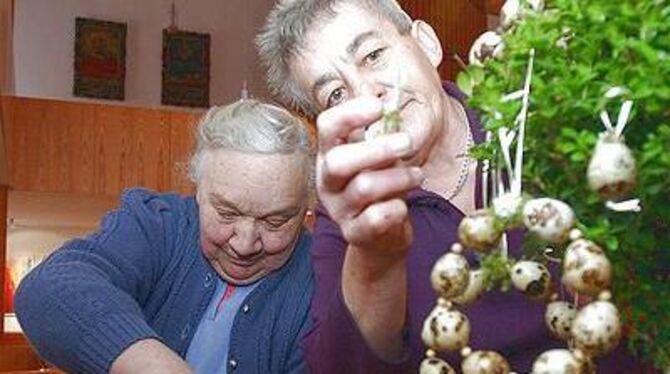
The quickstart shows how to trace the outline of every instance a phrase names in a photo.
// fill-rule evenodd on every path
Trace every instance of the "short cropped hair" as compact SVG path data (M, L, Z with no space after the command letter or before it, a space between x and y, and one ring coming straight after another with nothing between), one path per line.
M245 99L225 106L211 108L201 119L196 130L196 146L189 163L189 177L197 185L202 175L206 158L211 151L220 150L229 150L246 153L279 154L302 156L310 195L314 192L315 148L305 123L298 117L280 107L253 99Z
M375 14L379 14L391 21L402 35L410 33L412 21L395 0L278 0L268 16L264 27L255 40L260 59L266 71L266 78L270 92L280 103L300 111L311 119L315 118L318 113L317 105L303 92L299 88L296 82L292 79L289 68L291 61L304 46L306 36L319 21L327 20L336 14L335 8L339 4L348 2L370 10Z

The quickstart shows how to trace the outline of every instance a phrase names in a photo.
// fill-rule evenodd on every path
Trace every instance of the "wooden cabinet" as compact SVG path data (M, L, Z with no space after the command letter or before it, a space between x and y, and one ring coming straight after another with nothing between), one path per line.
M142 186L159 191L191 192L192 188L185 178L185 167L193 142L193 130L201 112L185 112L26 98L3 97L9 178L9 183L14 190L105 196L117 196L122 189L129 186Z

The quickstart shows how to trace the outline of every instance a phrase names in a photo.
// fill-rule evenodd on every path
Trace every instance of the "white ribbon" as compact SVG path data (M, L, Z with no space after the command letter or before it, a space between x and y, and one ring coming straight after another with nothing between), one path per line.
M613 125L608 113L604 110L600 112L600 118L605 127L608 132L613 133L616 137L620 137L622 135L629 118L633 105L633 101L627 99L622 105L618 115L616 127ZM614 87L605 92L605 98L610 99L622 95L627 92L624 88L618 87Z
M642 210L639 199L633 199L620 202L607 201L605 204L606 207L611 210L617 212L639 212Z

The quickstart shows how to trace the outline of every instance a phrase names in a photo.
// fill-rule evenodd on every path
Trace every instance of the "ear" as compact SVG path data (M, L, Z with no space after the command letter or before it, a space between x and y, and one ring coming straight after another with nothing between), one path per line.
M412 22L411 35L416 41L421 49L427 56L433 66L437 67L442 61L443 57L443 53L440 41L433 28L427 23L421 20L416 20Z

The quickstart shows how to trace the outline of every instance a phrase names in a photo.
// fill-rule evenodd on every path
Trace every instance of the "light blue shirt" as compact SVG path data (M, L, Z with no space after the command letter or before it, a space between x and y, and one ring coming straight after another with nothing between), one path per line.
M195 373L227 373L227 358L229 349L230 335L235 316L246 298L261 281L245 286L236 286L233 292L224 298L229 284L218 277L216 290L200 322L187 351L186 360Z

